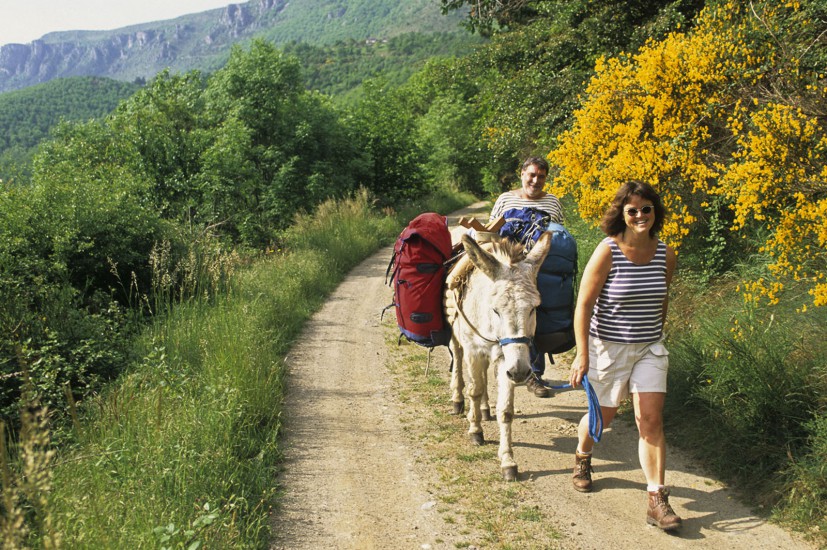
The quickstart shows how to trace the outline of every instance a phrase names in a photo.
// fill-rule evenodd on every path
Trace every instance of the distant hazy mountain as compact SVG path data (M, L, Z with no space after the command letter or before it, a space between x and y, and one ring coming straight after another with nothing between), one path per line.
M111 31L73 31L50 33L29 44L8 44L0 47L0 92L19 89L58 78L77 76L102 76L124 81L151 78L166 67L178 73L196 69L211 71L223 66L233 44L243 43L256 36L278 43L296 41L319 45L350 39L386 39L408 32L466 32L458 27L463 16L455 12L447 16L440 14L440 2L434 0L251 0L246 2L173 19L136 25Z

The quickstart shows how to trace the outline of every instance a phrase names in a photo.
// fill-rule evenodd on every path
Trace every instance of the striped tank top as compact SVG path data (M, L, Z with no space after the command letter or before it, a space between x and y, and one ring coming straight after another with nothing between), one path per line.
M666 276L666 246L662 241L658 241L655 257L646 265L637 265L628 260L614 240L608 237L603 241L609 245L612 255L612 267L595 305L590 327L590 335L603 340L622 343L651 343L661 339L663 326L662 312L663 302L667 295Z

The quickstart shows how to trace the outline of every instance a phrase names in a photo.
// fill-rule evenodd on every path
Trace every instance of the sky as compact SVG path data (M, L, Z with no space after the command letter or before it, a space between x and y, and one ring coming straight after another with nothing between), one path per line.
M225 6L234 3L245 3L246 0L68 0L0 0L0 45L11 43L28 43L50 32L72 30L109 30L131 25L173 18L190 13L195 13Z

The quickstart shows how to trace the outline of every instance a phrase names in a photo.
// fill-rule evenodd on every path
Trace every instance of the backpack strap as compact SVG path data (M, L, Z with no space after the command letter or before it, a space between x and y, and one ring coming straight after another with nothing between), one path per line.
M401 241L401 245L398 243L394 245L394 249L390 260L386 270L385 283L389 287L396 273L396 269L394 269L395 263L398 257L401 253L402 247L404 247L405 241Z

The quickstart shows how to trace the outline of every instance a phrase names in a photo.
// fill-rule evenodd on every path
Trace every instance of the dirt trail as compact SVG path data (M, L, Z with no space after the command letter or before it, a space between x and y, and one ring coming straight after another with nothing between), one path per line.
M343 549L452 548L470 539L456 524L446 522L439 511L440 491L435 471L421 458L424 451L404 429L400 417L407 412L392 391L393 379L387 368L387 323L380 323L380 310L390 302L391 292L383 280L391 249L387 247L355 268L310 322L289 357L283 443L285 463L278 480L283 493L282 506L273 516L273 549ZM536 399L523 388L516 388L515 456L520 466L519 483L534 483L536 504L563 536L548 547L577 549L678 548L808 549L813 547L762 520L736 502L731 491L676 452L669 451L667 481L672 488L671 504L684 519L684 526L675 536L644 525L645 495L637 458L637 438L633 427L617 421L598 444L594 459L596 490L588 495L574 492L570 479L575 442L575 424L587 408L583 391L560 392L550 399ZM484 206L479 204L448 217L452 229L459 215L484 216ZM562 381L569 364L561 361L545 374L547 379ZM448 354L440 347L431 360L447 375ZM496 444L496 422L486 423L486 444ZM446 390L445 408L451 407ZM496 459L489 466L498 470Z

